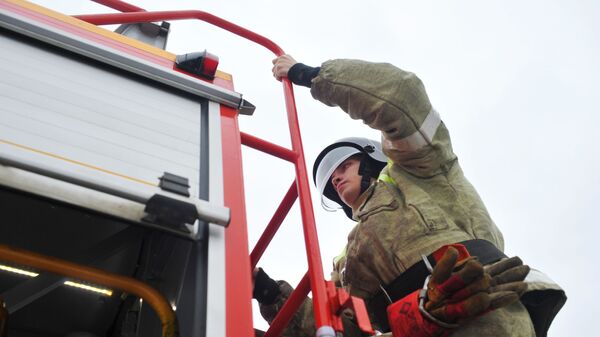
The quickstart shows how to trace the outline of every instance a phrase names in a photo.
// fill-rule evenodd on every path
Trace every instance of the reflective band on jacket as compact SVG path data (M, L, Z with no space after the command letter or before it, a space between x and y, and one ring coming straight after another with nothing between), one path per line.
M542 272L536 269L532 268L531 268L529 273L528 273L526 277L525 282L530 283L535 283L533 282L542 283L558 288L559 288L558 284L555 282L548 276Z
M395 185L395 181L391 176L382 173L382 174L379 175L378 180Z
M564 305L567 299L565 292L552 280L546 275L538 270L532 268L524 281L528 284L528 291L521 297L521 301L528 311L530 315L537 337L546 337L550 326L556 315Z
M412 134L402 139L392 141L387 139L382 140L384 148L395 150L417 150L431 143L434 136L441 122L440 116L435 109L431 109L420 128Z
M396 186L396 182L392 177L385 173L380 173L378 177L378 180L391 184L395 186ZM387 170L390 170L393 164L393 163L389 158L387 166L381 171L383 172Z
M342 251L339 255L335 257L333 261L334 261L334 265L338 263L341 259L345 258L347 254L347 246L344 246L343 250Z

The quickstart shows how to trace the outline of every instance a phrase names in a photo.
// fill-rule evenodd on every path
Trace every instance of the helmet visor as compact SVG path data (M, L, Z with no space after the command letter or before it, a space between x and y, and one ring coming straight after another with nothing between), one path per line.
M330 150L323 158L319 164L316 173L316 186L321 197L321 205L327 210L335 210L341 208L341 205L325 196L324 191L331 179L331 176L335 170L340 164L353 155L361 153L361 151L355 148L347 146L342 146Z

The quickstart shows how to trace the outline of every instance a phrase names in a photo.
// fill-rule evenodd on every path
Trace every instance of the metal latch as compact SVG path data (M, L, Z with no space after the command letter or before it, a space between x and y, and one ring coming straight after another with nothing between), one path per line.
M369 335L374 335L375 333L370 322L364 301L360 298L349 295L347 291L342 288L339 288L335 286L334 282L330 281L326 281L326 290L333 316L333 320L332 324L334 329L339 332L343 332L344 328L341 317L346 309L350 309L354 312L356 323L361 331Z
M187 178L179 176L166 172L164 172L163 176L159 178L159 187L163 190L171 192L188 197L190 196L189 187L190 189L189 181Z
M187 230L185 224L193 225L198 217L198 213L194 204L189 203L158 194L154 194L147 202L144 210L147 214L143 220L151 223L168 226L180 230Z

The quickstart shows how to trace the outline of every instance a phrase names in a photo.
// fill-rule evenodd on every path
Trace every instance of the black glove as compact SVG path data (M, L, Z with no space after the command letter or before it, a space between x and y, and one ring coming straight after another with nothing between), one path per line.
M301 63L296 63L289 69L287 77L292 83L310 88L311 87L312 79L318 75L320 71L320 67L311 67Z
M269 305L274 303L277 297L281 292L278 283L272 279L264 272L262 268L258 268L258 271L254 277L254 283L253 298L257 299L258 303Z

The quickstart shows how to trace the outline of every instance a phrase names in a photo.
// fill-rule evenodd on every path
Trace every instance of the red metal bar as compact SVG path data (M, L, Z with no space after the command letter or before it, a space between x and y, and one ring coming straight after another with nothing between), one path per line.
M253 271L258 262L277 231L297 198L298 195L295 180L290 187L269 223L252 251L250 258L251 268Z
M283 86L293 151L298 155L295 163L297 188L299 193L305 243L310 276L310 283L313 295L313 302L316 327L331 326L332 315L328 307L328 302L314 216L307 173L294 98L292 83L285 77L282 81ZM278 56L283 55L284 51L272 41L262 36L206 12L190 10L191 11L175 11L86 15L75 16L80 19L96 25L165 21L165 20L198 19L214 25L259 44L270 50Z
M284 54L283 50L277 45L269 39L230 22L208 13L196 10L187 10L183 11L168 11L146 12L135 12L107 14L78 15L73 17L97 25L123 24L127 23L150 22L154 22L170 20L196 19L204 21L252 41L263 46L279 56Z
M115 0L90 0L97 3L108 7L122 12L142 12L146 10L130 4L123 1Z
M308 177L302 144L292 84L287 78L283 78L284 93L293 150L299 154L295 165L298 188L305 241L312 293L316 327L328 326L332 326L332 314L329 309L325 284L323 270L313 209L310 194L310 190Z
M354 296L350 296L346 290L342 288L337 288L333 281L326 281L326 286L329 298L329 302L333 312L337 315L333 317L333 326L336 331L343 332L344 330L343 323L341 317L343 311L349 309L354 310L355 320L360 330L370 336L375 334L371 325L367 311L363 300Z
M225 253L226 313L226 336L219 335L219 337L248 337L253 336L252 311L252 271L250 267L245 198L240 135L237 110L221 104L221 131L223 166L223 175L224 199L225 205L231 209L231 220L229 226L225 231Z
M306 298L310 290L309 272L307 272L296 287L269 327L269 329L265 332L264 337L273 337L280 336L283 331L288 324L295 313Z
M356 318L357 325L358 325L360 330L370 335L374 335L375 333L371 324L365 303L362 299L357 297L351 296L350 298L350 302L349 306L353 308Z
M242 144L263 152L264 152L279 158L294 163L296 162L297 155L292 151L280 146L261 139L243 132L241 132L241 138Z

